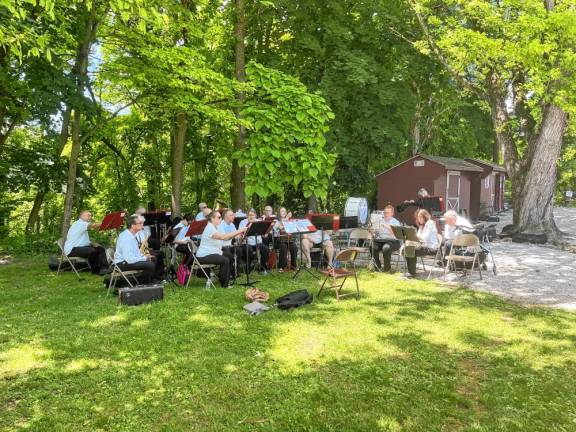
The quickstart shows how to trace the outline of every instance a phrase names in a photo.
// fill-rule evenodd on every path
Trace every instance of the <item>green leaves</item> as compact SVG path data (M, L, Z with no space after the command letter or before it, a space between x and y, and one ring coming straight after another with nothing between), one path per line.
M269 69L257 63L249 63L247 67L248 82L254 85L254 92L241 112L243 118L252 124L248 139L248 147L246 151L236 156L247 167L246 192L265 198L273 194L282 195L286 186L290 186L296 189L301 185L306 197L314 193L321 197L325 196L329 179L334 169L334 157L327 157L328 150L325 145L324 133L328 122L334 116L323 98L317 94L312 94L296 79L273 69Z

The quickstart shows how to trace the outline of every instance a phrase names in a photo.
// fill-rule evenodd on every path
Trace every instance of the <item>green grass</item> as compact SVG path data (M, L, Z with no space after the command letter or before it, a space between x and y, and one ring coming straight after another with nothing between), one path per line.
M402 281L396 276L361 274L362 299L337 301L328 295L311 305L291 312L274 310L253 318L243 312L243 289L205 291L200 284L189 289L167 290L165 301L137 307L118 306L114 298L105 298L101 279L90 275L80 284L71 273L58 277L46 269L46 257L40 256L0 266L0 429L46 431L218 431L241 430L283 431L294 430L321 431L576 431L576 316L557 310L522 307L492 296L461 289L453 290L425 281ZM272 299L297 287L317 290L318 282L307 276L293 281L287 274L266 276L258 286L270 292Z

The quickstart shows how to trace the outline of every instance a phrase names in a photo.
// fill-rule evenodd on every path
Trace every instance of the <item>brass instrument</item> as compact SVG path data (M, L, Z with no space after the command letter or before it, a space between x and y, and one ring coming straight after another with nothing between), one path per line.
M144 255L150 255L150 252L148 242L150 235L149 235L141 242L140 247L140 252Z

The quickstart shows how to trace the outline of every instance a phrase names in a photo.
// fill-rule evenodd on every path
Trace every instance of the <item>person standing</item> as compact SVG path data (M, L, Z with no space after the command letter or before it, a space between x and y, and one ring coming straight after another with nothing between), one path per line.
M70 257L79 257L88 259L92 273L102 275L106 274L108 267L108 261L106 255L105 247L91 243L88 230L99 228L101 224L92 222L92 213L88 210L82 210L79 215L79 219L72 224L69 228L64 246L64 253Z

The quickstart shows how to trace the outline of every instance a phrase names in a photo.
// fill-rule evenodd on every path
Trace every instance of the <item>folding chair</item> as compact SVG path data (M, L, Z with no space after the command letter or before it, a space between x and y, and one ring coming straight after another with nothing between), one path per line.
M474 271L475 267L478 269L481 281L482 279L482 269L479 260L480 250L480 243L478 237L473 234L461 234L453 239L449 254L445 257L447 261L444 270L444 280L446 280L446 276L451 266L453 266L453 270L456 271L455 263L462 263L463 269L463 274L467 273L466 263L473 263L470 272L470 276ZM456 254L457 250L468 251L473 251L473 256Z
M114 249L110 248L106 248L106 255L109 262L112 267L112 271L110 275L110 280L108 286L106 297L113 291L116 287L117 280L121 277L126 281L131 288L139 283L136 276L140 275L142 272L138 270L121 270L118 265L114 261ZM130 280L131 277L133 279L134 285Z
M351 231L348 241L348 248L353 248L360 254L366 254L368 257L368 268L377 268L376 264L372 255L373 236L368 230L360 228L356 228ZM360 245L362 241L362 247Z
M217 266L213 264L201 264L198 260L196 255L198 248L195 242L189 242L188 247L193 258L193 261L190 270L190 276L189 276L186 284L186 288L188 288L191 279L194 277L196 269L200 269L207 279L206 289L215 289L215 286L212 280L213 271L212 270ZM207 273L206 270L210 270L210 274Z
M70 266L75 273L79 280L80 281L85 280L79 276L79 271L91 270L89 262L86 258L78 257L70 257L65 254L64 249L64 238L60 238L54 243L56 243L61 253L61 256L59 260L59 264L57 272L59 276L63 262L68 262ZM80 263L84 263L88 266L84 268L80 268L80 270L76 269L74 263L78 264Z
M351 295L355 295L358 300L360 296L359 286L355 266L355 261L358 255L358 251L354 248L350 248L339 252L336 257L336 260L342 264L350 265L352 269L344 268L335 268L327 270L323 270L320 272L326 276L317 295L318 299L325 286L328 279L332 278L332 286L325 288L330 289L334 289L337 301L342 297ZM354 276L356 287L356 293L351 293L341 294L341 290L349 276ZM336 284L336 279L343 279L340 284Z

